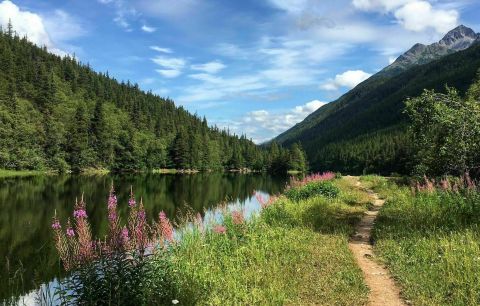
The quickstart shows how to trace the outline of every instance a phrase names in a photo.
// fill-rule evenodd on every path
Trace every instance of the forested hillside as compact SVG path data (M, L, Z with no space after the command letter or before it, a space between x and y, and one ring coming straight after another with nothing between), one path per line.
M409 144L405 135L407 119L404 112L406 98L420 95L424 89L433 89L439 92L445 92L445 85L457 88L462 95L473 82L480 65L480 47L478 43L463 51L460 51L424 65L418 65L394 76L375 75L337 100L321 108L292 129L277 137L277 141L285 145L300 142L305 150L312 168L316 170L329 169L353 173L372 172L387 174L394 172L404 173L409 171Z
M10 27L0 34L0 169L46 169L79 171L89 168L103 168L122 171L161 168L192 169L234 169L247 168L259 170L270 169L305 168L304 155L297 146L290 151L274 147L274 154L258 147L244 136L238 137L215 127L209 127L206 120L190 114L181 107L176 107L172 100L161 98L152 93L140 90L137 84L119 82L105 73L96 73L88 66L70 57L62 58L32 44L25 38L19 38Z

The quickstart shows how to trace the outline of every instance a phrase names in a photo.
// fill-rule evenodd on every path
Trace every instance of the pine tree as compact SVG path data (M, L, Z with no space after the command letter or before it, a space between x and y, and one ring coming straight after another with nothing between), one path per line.
M88 131L89 123L85 107L83 103L80 103L75 113L74 120L71 124L70 131L68 137L68 147L67 151L69 155L68 160L71 167L72 171L77 172L81 171L85 167L87 166L88 160Z

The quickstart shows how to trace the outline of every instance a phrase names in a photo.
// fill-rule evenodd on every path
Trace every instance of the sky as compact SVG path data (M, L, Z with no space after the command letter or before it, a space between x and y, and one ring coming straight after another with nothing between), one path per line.
M14 28L18 33L60 55L73 55L99 72L107 72L117 79L139 84L140 88L171 99L191 112L206 117L210 125L228 129L238 135L245 134L257 143L262 143L285 131L325 104L334 100L393 61L417 42L428 44L436 41L460 23L480 32L480 1L474 0L194 0L0 0L0 24L4 26L11 20Z

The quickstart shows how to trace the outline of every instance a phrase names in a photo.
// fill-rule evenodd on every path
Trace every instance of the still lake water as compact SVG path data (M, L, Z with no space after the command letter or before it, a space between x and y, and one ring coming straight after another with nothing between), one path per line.
M106 203L111 184L114 184L118 199L120 216L126 219L130 186L132 186L137 199L142 198L150 221L163 209L169 218L175 219L187 211L202 212L215 207L222 202L250 205L256 200L253 192L257 191L268 194L276 194L283 190L288 178L257 174L206 173L193 175L135 174L92 176L66 175L52 176L38 176L19 178L8 178L0 179L0 302L6 298L24 294L53 279L62 273L53 243L51 221L55 211L63 222L72 215L75 199L83 193L87 206L87 210L93 233L102 236L107 230Z

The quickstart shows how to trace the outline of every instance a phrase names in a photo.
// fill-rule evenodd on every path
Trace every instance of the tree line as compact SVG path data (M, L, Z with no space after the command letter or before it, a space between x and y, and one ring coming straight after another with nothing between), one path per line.
M307 166L304 152L297 143L286 149L275 143L265 146L257 146L243 134L239 136L225 130L209 126L206 119L191 114L181 107L177 107L171 99L162 98L150 92L142 91L137 84L117 80L106 73L98 73L72 56L62 57L49 53L45 47L39 47L28 41L26 37L19 37L10 25L0 31L0 169L25 169L69 171L80 171L90 168L102 168L117 171L128 171L165 168L204 170L237 169L265 170L275 172L290 170L305 170Z

